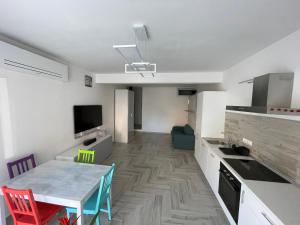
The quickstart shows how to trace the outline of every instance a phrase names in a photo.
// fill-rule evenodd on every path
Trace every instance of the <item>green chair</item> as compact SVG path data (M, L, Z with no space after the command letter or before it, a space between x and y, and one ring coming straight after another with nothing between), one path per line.
M115 169L115 164L113 163L111 168L110 169L106 174L101 177L99 188L87 201L84 205L83 214L86 215L95 215L99 214L96 220L96 225L100 225L100 217L99 213L104 212L108 214L108 218L109 222L112 219L111 214L111 208L112 206L110 193L111 195L111 188L113 173ZM68 218L70 218L71 213L76 214L77 212L78 211L74 208L66 208ZM104 208L105 202L106 204L106 208ZM77 217L79 216L78 214Z
M94 164L95 162L95 151L91 150L79 149L78 151L77 162L84 163Z

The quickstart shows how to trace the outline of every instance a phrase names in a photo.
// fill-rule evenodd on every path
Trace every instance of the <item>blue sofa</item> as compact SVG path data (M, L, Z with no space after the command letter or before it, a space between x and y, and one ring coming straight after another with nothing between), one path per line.
M177 149L192 150L194 150L195 143L195 139L194 130L187 124L184 126L175 126L173 127L171 132L172 142L172 146Z

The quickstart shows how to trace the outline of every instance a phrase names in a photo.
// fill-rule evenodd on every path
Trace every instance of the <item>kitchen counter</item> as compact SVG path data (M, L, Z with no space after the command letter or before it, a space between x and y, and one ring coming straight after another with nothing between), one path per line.
M220 145L209 144L206 140L205 143L210 149L214 153L221 158L221 162L226 166L241 183L251 190L260 202L264 205L285 225L300 225L300 189L296 185L287 183L268 182L264 181L248 180L242 178L224 159L225 158L240 159L255 160L251 157L226 155L219 150ZM272 170L269 166L268 168Z
M205 144L218 156L221 158L226 158L239 159L252 160L254 159L250 156L246 156L232 155L227 155L223 153L223 152L219 150L219 147L224 147L223 145L211 144L206 141L209 140L217 140L224 141L221 139L206 138L202 138L205 140ZM223 159L222 162L224 161Z
M270 211L280 219L283 224L288 225L300 225L300 189L292 184L282 183L268 182L248 180L244 180L243 182L256 196Z

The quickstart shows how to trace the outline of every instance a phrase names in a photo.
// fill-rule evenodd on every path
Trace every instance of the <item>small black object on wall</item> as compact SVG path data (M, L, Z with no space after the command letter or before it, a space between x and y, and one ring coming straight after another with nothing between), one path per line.
M88 87L92 87L92 81L93 83L92 79L92 76L86 75L85 76L85 86Z

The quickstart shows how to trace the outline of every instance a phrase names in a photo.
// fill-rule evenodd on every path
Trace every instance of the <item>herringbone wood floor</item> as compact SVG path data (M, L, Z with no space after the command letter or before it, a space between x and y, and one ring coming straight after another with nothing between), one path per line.
M170 140L170 135L164 134L142 133L138 133L129 144L113 144L113 154L103 163L109 165L115 162L117 166L113 179L113 189L112 193L113 197L113 219L109 222L105 214L101 212L101 225L209 225L227 225L228 223L220 206L214 196L209 186L193 156L193 151L176 150L171 147ZM12 224L11 217L7 224ZM87 225L91 218L86 218ZM57 224L55 220L50 224Z
M223 225L228 225L227 220L219 204L215 198L195 159L192 151L176 150L171 147L170 140L170 135L165 134L143 133L137 133L134 139L128 144L114 144L112 156L106 160L105 164L116 163L117 167L113 180L113 219L110 224L117 225ZM103 224L107 224L106 216L101 216Z

